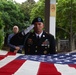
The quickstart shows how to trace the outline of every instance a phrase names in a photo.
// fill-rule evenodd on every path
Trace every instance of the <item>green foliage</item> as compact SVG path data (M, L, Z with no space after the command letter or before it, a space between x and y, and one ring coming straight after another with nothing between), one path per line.
M0 29L0 49L1 49L4 43L4 33L3 29L4 28Z
M21 10L24 14L25 18L25 22L30 21L30 15L31 11L34 6L35 2L34 0L27 0L27 1L21 4Z
M0 13L0 29L2 29L3 23L3 21L1 17L2 15L1 11Z
M76 11L75 8L76 10L76 1L74 0L72 0L72 6L71 4L71 0L58 0L57 3L57 9L56 22L57 27L60 27L62 29L58 29L57 32L57 37L60 38L64 39L65 37L68 38L69 38L70 30L71 21L72 23L73 35L76 31L76 25L75 27L76 21L75 22L76 18L76 13L75 15ZM65 28L65 32L64 30ZM71 17L72 17L72 18L71 19Z
M30 16L31 16L30 20L32 21L35 17L42 17L44 21L45 9L45 0L41 0L36 3L31 11Z
M3 21L1 15L2 17L2 13L0 11L0 49L1 49L3 44L4 38L4 33L3 28L4 30L3 26L4 28L3 23Z
M23 26L24 20L24 14L21 12L19 4L18 4L14 2L12 1L14 0L1 0L0 3L0 8L1 6L0 10L2 14L1 17L3 21L4 25L4 30L7 34L7 32L10 33L9 31L13 29L11 28L15 25L18 25L21 29L22 24Z
M18 25L20 29L21 31L23 27L24 28L25 28L29 25L26 25L30 23L30 15L31 9L32 9L34 4L35 4L35 1L33 0L29 1L31 0L28 0L21 4L14 2L16 1L10 0L0 0L0 8L1 6L0 11L2 13L1 16L2 21L3 19L4 27L4 32L7 33L7 32L10 33L12 32L12 28L14 25ZM29 23L27 23L28 21Z

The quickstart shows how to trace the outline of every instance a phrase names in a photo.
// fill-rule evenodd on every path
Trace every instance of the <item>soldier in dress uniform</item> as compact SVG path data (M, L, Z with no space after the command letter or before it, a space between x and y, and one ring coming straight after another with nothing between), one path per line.
M44 26L42 18L38 17L36 18L32 21L32 24L34 24L34 32L30 33L28 37L25 42L24 48L25 52L25 54L34 55L42 55L51 54L55 54L56 52L55 45L55 41L54 36L50 34L45 32L46 31L43 31Z

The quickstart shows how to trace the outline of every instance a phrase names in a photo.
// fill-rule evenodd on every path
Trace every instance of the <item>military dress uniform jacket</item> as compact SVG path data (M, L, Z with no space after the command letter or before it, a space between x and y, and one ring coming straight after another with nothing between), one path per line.
M40 55L51 54L55 54L56 53L55 48L55 43L54 36L45 32L43 32L43 35L42 33L41 38L37 39L39 38L37 38L35 33L30 33L30 34L25 42L24 48L25 52L25 54L34 55Z

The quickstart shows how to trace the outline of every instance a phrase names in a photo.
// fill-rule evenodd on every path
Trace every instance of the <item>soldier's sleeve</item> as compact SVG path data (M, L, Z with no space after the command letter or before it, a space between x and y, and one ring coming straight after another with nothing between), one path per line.
M29 31L30 33L30 30L32 30L34 26L35 25L30 25L28 28L22 31L22 35L26 35Z

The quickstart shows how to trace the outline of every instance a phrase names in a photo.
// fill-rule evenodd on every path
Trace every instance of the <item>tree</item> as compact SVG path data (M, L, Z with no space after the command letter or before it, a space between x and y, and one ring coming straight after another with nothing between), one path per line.
M34 0L29 0L25 1L25 2L21 4L21 10L24 14L25 18L25 23L29 22L30 24L30 15L31 11L34 6L35 2Z
M72 47L73 45L73 41L71 40L75 39L72 37L75 35L76 29L76 25L75 27L76 21L74 20L76 20L75 16L76 18L76 13L75 15L76 11L75 8L76 10L76 1L74 0L66 0L68 1L64 0L58 0L57 5L57 15L56 20L57 24L56 22L57 26L57 38L64 39L70 39L70 45L71 49L70 47L71 51L72 49L71 45ZM58 28L59 28L59 29L58 30Z
M3 27L3 21L1 17L2 13L0 11L0 50L2 48L4 37L3 38L4 34L4 30L3 32L4 25Z
M31 16L30 21L31 21L36 17L42 17L44 21L45 9L45 0L41 0L36 3L31 11L30 16Z

